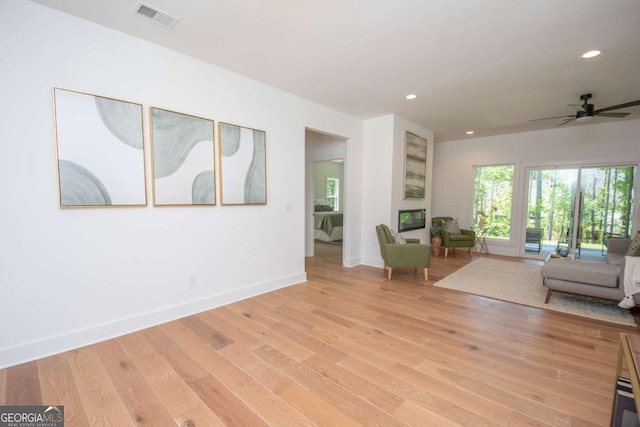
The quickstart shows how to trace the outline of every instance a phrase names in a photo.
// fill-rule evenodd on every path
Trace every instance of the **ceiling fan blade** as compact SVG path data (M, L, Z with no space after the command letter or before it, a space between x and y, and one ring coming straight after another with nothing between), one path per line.
M597 115L601 117L606 117L623 118L631 114L632 113L594 113Z
M565 120L560 124L555 127L563 126L575 120L575 118L570 118L572 119L567 119Z
M596 110L594 113L597 114L604 112L613 110L626 108L635 106L640 105L640 100L636 100L638 101L634 101L626 103L608 107Z
M537 121L548 120L562 118L571 118L575 116L571 115L569 116L561 116L545 118L529 120L531 122Z
M568 106L572 108L576 111L578 112L582 112L586 111L583 106L582 104L568 104Z

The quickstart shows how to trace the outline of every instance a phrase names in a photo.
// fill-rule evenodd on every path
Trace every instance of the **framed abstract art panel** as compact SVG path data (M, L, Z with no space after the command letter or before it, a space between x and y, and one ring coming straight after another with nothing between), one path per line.
M427 140L409 132L406 132L405 139L405 148L403 186L403 199L425 199L426 177L427 153Z
M158 108L150 107L153 178L153 198L155 206L212 206L216 204L215 161L214 142L214 124L213 120L203 118Z
M219 123L219 167L221 191L220 197L222 205L251 205L267 203L266 169L266 132L225 123Z
M54 88L55 135L57 152L60 207L146 206L145 161L143 133L142 105L111 98L58 88Z

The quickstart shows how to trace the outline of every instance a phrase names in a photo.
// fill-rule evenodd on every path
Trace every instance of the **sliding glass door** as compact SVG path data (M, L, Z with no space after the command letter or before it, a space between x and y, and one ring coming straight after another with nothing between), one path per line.
M527 218L525 225L522 255L544 258L552 254L574 258L601 260L606 252L607 239L611 236L628 236L631 230L633 190L637 172L635 166L606 166L596 167L529 169L528 176Z
M529 184L526 227L524 249L526 255L534 255L545 257L552 253L564 251L568 254L575 248L570 239L573 235L575 216L575 201L578 185L578 169L536 169L529 172Z
M582 236L587 244L591 243L600 246L600 252L605 253L608 237L629 237L632 227L634 191L637 172L637 168L632 166L611 166L613 167L582 168L582 191L584 195L584 206L582 210Z

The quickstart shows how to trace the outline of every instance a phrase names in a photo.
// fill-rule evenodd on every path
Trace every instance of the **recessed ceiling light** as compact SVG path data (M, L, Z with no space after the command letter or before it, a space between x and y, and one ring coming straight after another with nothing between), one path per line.
M474 134L474 131L471 130L466 132L467 135L471 135Z
M587 52L582 55L582 58L586 59L595 57L601 54L601 51L597 50L593 50Z
M413 94L409 94L408 96L407 94L405 98L408 100L412 100L417 98L417 95Z

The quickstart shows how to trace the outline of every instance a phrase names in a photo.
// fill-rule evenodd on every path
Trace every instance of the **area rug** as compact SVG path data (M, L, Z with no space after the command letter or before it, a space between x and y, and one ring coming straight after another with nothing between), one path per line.
M435 283L434 286L445 288L506 301L570 314L628 326L637 326L629 310L619 308L616 301L611 301L563 293L554 291L548 304L544 303L548 290L542 284L540 273L541 267L528 264L484 258L480 258Z

